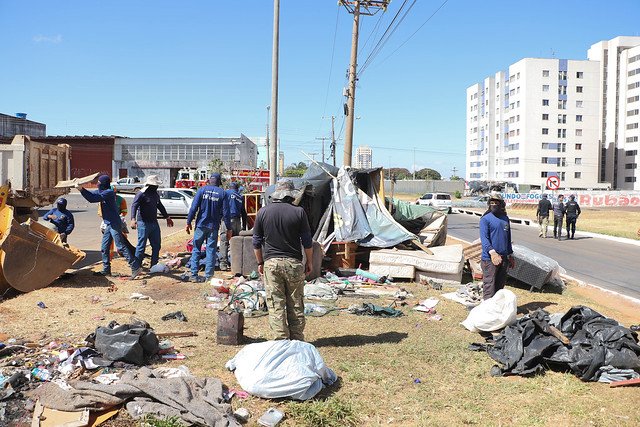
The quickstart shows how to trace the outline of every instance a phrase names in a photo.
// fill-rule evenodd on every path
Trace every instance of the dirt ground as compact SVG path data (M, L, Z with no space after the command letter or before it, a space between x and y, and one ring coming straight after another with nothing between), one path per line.
M231 402L234 408L245 407L253 414L249 426L270 406L286 412L285 426L316 425L305 411L324 411L327 425L609 425L640 425L640 388L611 388L603 384L582 382L571 374L554 372L530 378L513 377L493 378L488 373L494 363L486 354L466 350L469 343L482 342L482 338L459 325L468 313L464 306L440 297L442 293L423 285L409 283L401 285L414 295L401 318L388 319L355 316L345 312L307 319L306 339L317 347L327 363L340 377L338 383L326 389L312 402L300 403L251 397ZM51 342L80 343L90 332L112 320L125 324L133 316L147 321L159 332L196 331L198 336L171 339L176 349L188 356L187 360L166 362L167 366L187 365L194 375L218 377L230 388L240 388L233 374L223 366L242 347L216 345L216 311L206 308L205 294L211 292L211 285L181 282L178 274L162 276L144 276L136 280L97 278L85 269L66 280L59 280L47 288L0 302L0 333L41 343ZM539 308L561 313L574 305L586 305L627 325L640 323L640 305L594 288L569 283L564 293L532 293L523 288L509 287L517 294L520 314ZM252 342L270 339L267 317L245 318L245 337ZM443 321L430 321L427 315L409 310L415 301L431 296L441 298L436 310L443 316ZM163 253L183 251L186 235L178 233L164 242ZM341 307L364 302L387 305L392 301L382 298L373 300L341 297L336 304ZM160 316L179 310L186 314L189 322L161 321ZM352 421L332 422L336 407L351 411ZM137 425L125 413L106 426ZM126 274L129 269L120 259L114 262L114 271ZM148 295L153 301L128 299L133 291ZM113 309L134 310L135 315L109 313ZM40 300L48 306L45 310L36 307Z

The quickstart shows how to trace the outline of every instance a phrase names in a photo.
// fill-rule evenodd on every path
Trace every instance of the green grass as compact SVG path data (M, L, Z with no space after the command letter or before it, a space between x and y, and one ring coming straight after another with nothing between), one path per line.
M332 427L353 426L360 425L356 407L350 400L346 400L339 397L333 396L325 400L316 400L302 403L294 402L287 403L287 416L293 419L297 425L313 427Z
M140 423L140 427L184 427L185 425L176 417L169 417L159 418L153 415L146 415Z

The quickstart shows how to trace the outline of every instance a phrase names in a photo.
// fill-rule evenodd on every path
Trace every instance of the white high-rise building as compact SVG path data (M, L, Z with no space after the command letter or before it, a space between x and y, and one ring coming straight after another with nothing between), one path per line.
M640 144L640 37L627 37L621 36L608 41L602 41L591 46L588 52L588 58L599 63L601 77L599 106L599 138L602 150L600 169L600 180L610 182L613 188L628 190L640 190L640 173L638 169Z
M599 187L599 128L600 64L594 61L553 59L525 58L481 82L467 88L466 180L508 181L544 188L548 177L557 175L560 179L562 188L582 189Z
M356 157L354 167L357 168L372 168L372 149L367 146L358 146L356 150Z

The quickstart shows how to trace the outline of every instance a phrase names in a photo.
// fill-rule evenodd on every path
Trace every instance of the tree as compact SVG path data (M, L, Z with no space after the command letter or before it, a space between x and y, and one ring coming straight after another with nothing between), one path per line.
M407 179L410 175L411 177L411 173L408 169L404 168L391 168L387 171L392 175L396 175L395 176L397 180L402 180Z
M442 178L439 172L429 168L423 168L416 172L416 179L431 180L441 180Z
M456 175L450 177L451 182L452 181L455 181L462 180L462 178L458 176L454 176Z
M303 175L307 169L307 165L303 162L300 162L297 164L294 163L285 169L284 174L285 177L299 177L303 176Z

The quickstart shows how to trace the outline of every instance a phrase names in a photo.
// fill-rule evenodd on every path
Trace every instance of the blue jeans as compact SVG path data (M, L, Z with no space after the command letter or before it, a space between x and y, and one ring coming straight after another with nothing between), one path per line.
M146 222L138 220L137 224L138 240L135 253L135 262L134 269L140 268L144 257L147 240L148 240L152 250L151 259L151 267L158 263L161 244L161 236L160 227L157 221L155 222Z
M191 257L191 272L192 276L196 276L198 272L199 261L201 257L201 247L205 240L207 241L206 246L205 278L214 276L217 247L218 235L218 230L216 229L205 227L196 227L194 232L192 256Z
M133 270L134 268L134 260L133 256L124 242L124 238L121 233L121 229L120 225L114 227L110 224L107 224L103 234L101 245L101 249L103 266L103 272L111 273L110 256L110 249L112 241L114 242L117 250L121 252Z

